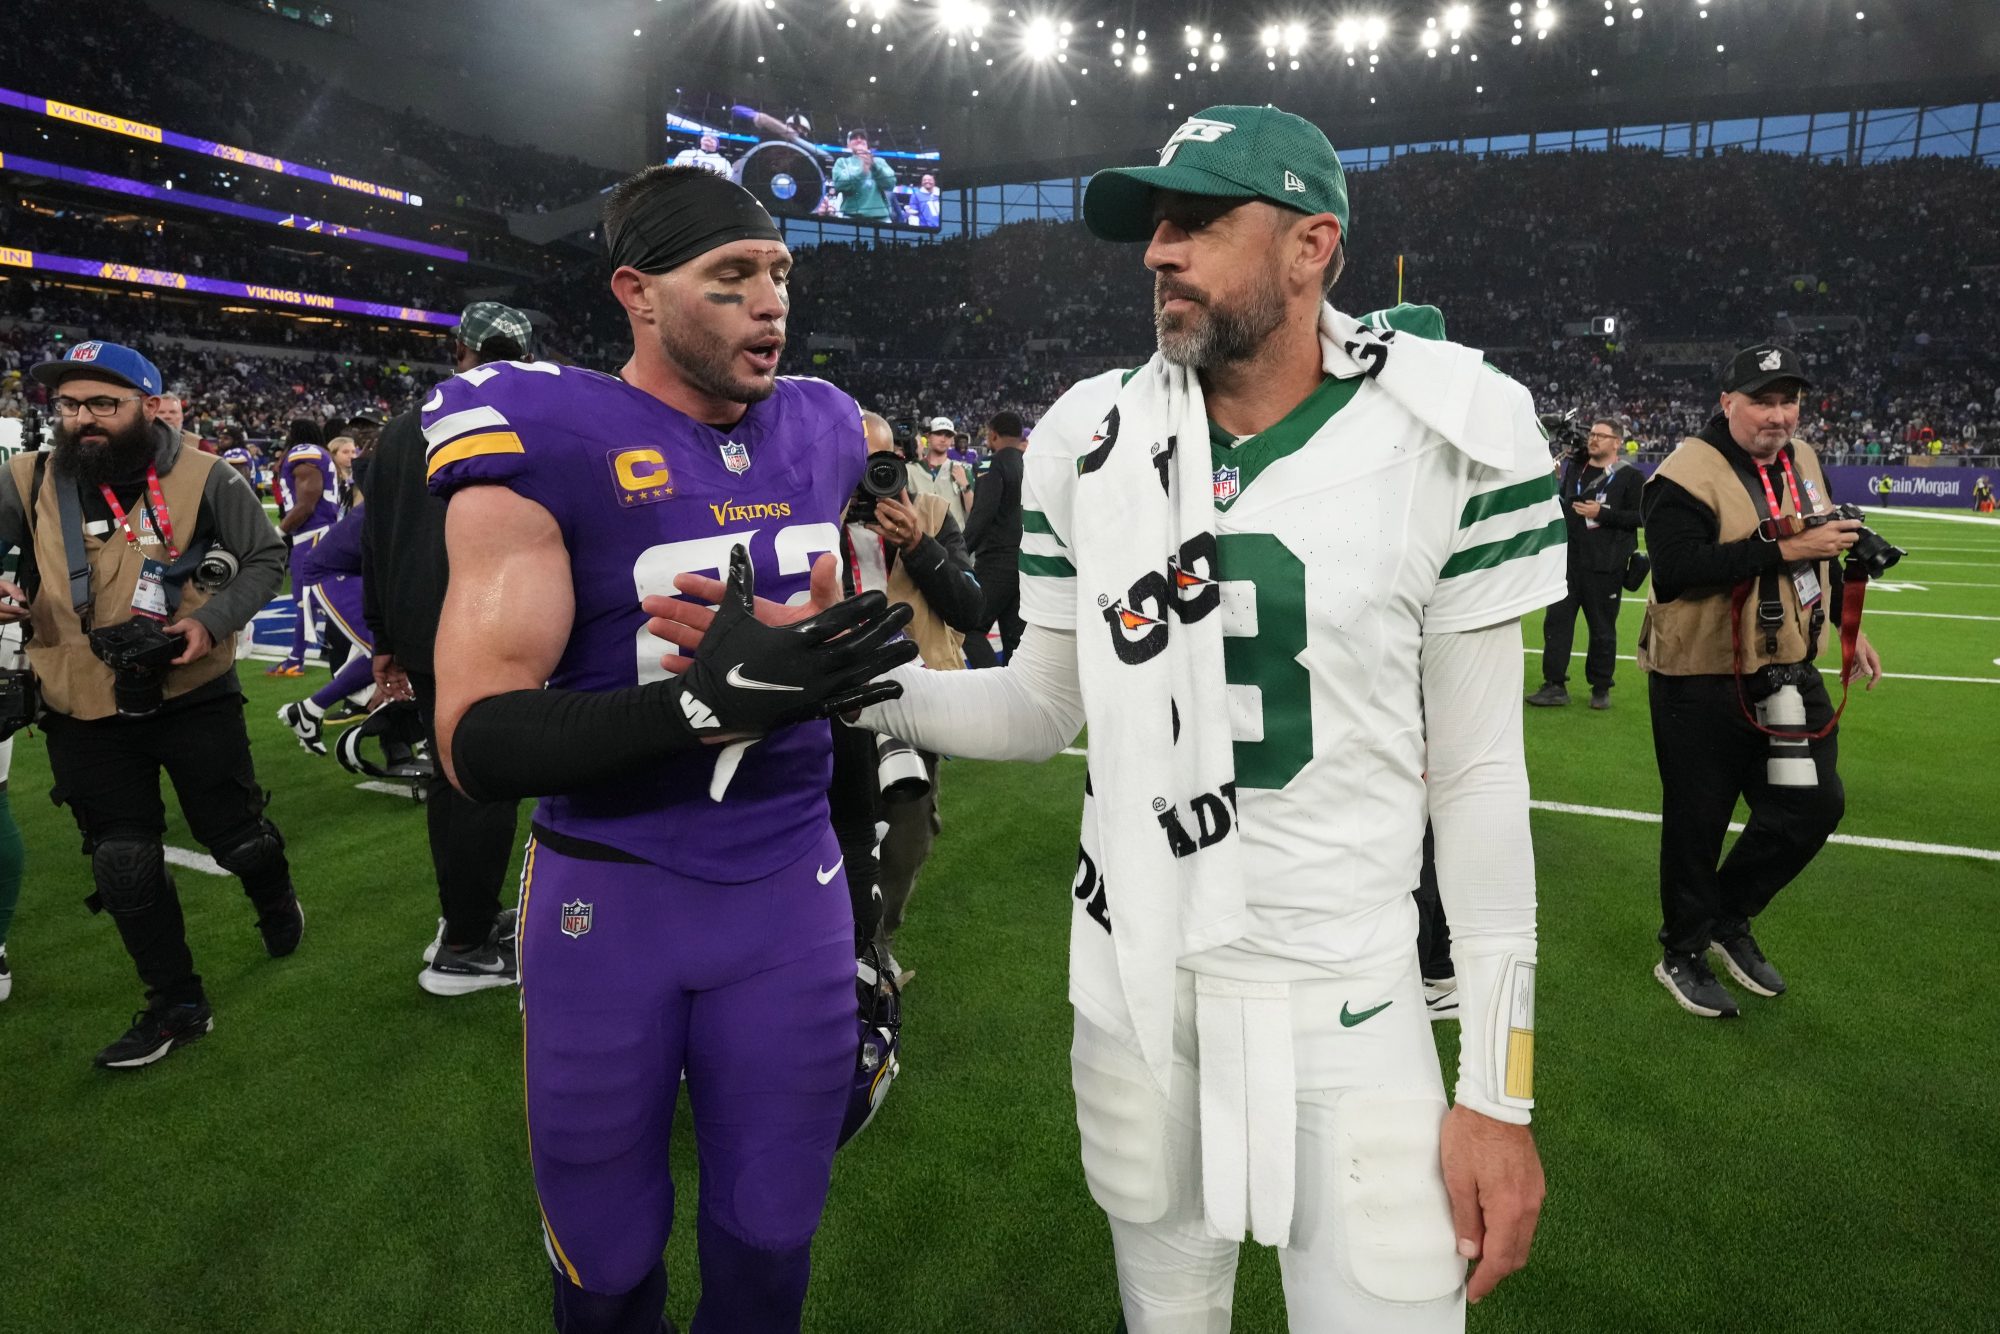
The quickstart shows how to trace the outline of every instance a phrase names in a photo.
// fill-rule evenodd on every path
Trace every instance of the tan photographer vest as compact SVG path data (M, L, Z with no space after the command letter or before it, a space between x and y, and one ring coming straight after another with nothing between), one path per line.
M913 616L904 633L919 646L920 660L934 671L963 669L963 634L949 626L928 605L908 571L906 561L898 559L890 573L886 595L891 604L906 603L912 608ZM935 538L952 509L948 503L935 495L912 495L912 502L926 534Z
M31 610L32 639L26 651L49 710L86 722L116 715L112 670L94 655L70 596L69 566L57 487L75 484L46 469L39 494L34 494L35 453L22 452L8 462L19 496L33 509L34 549L41 585ZM155 541L145 543L143 556L127 539L122 527L115 527L100 537L84 533L84 548L91 567L93 626L106 627L129 619L144 555L167 563L166 547ZM206 480L217 457L183 449L159 482L175 533L185 540L197 531ZM234 664L234 635L225 637L203 658L168 671L163 692L169 700L222 676ZM190 579L171 621L185 618L209 599ZM129 516L136 525L142 522L143 506Z
M1658 602L1656 585L1649 595L1636 658L1641 670L1669 675L1729 675L1735 670L1732 629L1732 586L1686 591L1672 602ZM1753 537L1769 510L1762 498L1754 504L1744 480L1721 451L1703 439L1689 437L1660 466L1654 473L1678 484L1717 517L1719 544ZM1816 651L1810 612L1801 606L1794 582L1787 570L1780 570L1775 581L1783 604L1783 618L1777 628L1774 652L1768 647L1766 630L1758 624L1758 594L1754 585L1741 610L1742 671L1748 673L1768 665L1806 662ZM1832 508L1831 490L1814 450L1805 440L1791 440L1794 472L1806 512L1826 512ZM1797 512L1776 460L1768 466L1782 515ZM1814 565L1822 592L1819 607L1824 613L1834 571L1826 561Z

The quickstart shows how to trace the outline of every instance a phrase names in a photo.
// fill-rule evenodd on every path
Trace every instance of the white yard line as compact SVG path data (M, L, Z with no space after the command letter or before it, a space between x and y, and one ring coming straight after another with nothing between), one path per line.
M1920 563L1930 566L1942 566L1983 569L1993 569L1997 562L1964 562L1929 559L1920 555L1912 555L1904 562L1900 562L1896 568L1901 569L1904 563Z
M1959 857L2000 862L2000 850L1993 850L1839 834L1834 834L1829 842L1900 852ZM1663 818L1657 814L1631 810L1535 800L1530 800L1531 809L1557 813L1657 824ZM1728 829L1739 833L1744 827L1740 822L1732 822Z
M1867 615L1907 616L1921 618L2000 623L2000 616L1926 612L1878 608L1870 606ZM1646 605L1648 599L1628 597L1620 599L1625 604Z
M1901 518L1922 519L1983 526L1990 531L2000 531L2000 525L1993 520L1970 514L1933 511L1915 507L1905 508L1874 506L1863 506L1864 512L1872 518Z
M1956 546L1935 546L1925 543L1912 549L1909 555L1914 558L1928 551L1947 552L1957 554L1992 554L2000 562L2000 545Z
M1953 683L1984 684L2000 685L2000 678L1973 677L1891 673L1884 672L1884 679ZM1541 657L1542 650L1524 646L1524 656ZM1636 657L1632 655L1617 655L1619 661L1636 662ZM2000 665L2000 659L1996 659L1996 665Z
M165 860L171 864L221 878L230 874L208 855L173 847L165 847L164 852Z

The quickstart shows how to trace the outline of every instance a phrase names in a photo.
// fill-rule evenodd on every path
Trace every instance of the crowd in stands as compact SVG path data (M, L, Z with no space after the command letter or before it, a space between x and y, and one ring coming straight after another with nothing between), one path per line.
M420 193L429 201L505 213L571 204L613 182L616 174L571 158L451 130L411 110L393 111L354 96L306 66L274 60L206 38L139 3L117 5L115 22L77 23L76 0L9 0L7 41L0 44L0 86L144 120L155 125Z
M1483 348L1496 365L1525 382L1545 409L1618 414L1650 453L1697 429L1714 405L1714 369L1727 349L1770 336L1798 345L1815 377L1806 430L1838 459L2000 453L2000 171L1964 160L1924 159L1854 168L1758 152L1688 159L1620 150L1481 161L1442 153L1414 156L1354 179L1353 241L1336 303L1358 313L1397 300L1396 256L1404 257L1406 299L1439 305L1453 337ZM1148 356L1154 343L1143 249L1097 243L1077 223L1022 222L980 236L915 245L821 245L798 256L785 370L826 376L900 424L937 414L976 423L1005 407L1033 420L1076 378ZM629 353L629 334L599 258L578 258L510 299L546 315L542 354L613 371ZM0 314L114 330L252 339L242 314L205 326L201 305L156 301L144 320L117 313L138 303L18 280L0 283ZM440 337L412 327L303 324L275 316L264 321L268 341L417 366L441 362ZM334 378L231 371L221 397L249 393L253 411L278 415L287 384L322 400L385 394L328 360ZM222 255L228 239L177 225L166 232L92 239L132 261L198 269L210 256L178 249L196 235ZM325 258L266 247L262 280L326 288ZM417 268L405 272L430 307L456 310L463 294ZM23 217L0 229L0 239L58 225ZM1613 335L1582 333L1596 314L1618 319Z

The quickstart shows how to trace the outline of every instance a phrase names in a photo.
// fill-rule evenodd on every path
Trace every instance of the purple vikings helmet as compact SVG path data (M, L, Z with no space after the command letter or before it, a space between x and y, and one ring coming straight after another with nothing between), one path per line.
M871 944L863 948L857 961L858 1021L860 1040L847 1110L838 1142L844 1146L864 1129L884 1100L899 1071L900 994L894 978L881 967L881 953Z

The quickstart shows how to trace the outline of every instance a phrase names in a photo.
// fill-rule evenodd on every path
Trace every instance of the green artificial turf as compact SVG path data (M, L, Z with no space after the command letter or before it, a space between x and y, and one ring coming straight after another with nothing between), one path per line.
M10 945L18 984L0 1017L0 1331L529 1331L547 1328L545 1268L522 1135L519 1019L512 993L431 998L414 981L437 914L420 809L299 750L272 715L321 680L273 681L246 676L257 761L294 861L310 927L293 959L267 961L235 882L179 870L191 941L217 1013L214 1035L144 1073L107 1076L88 1057L122 1030L140 992L110 924L83 911L89 872L68 814L46 804L47 765L39 738L19 740L10 790L29 848L28 880ZM1478 1333L1994 1330L2000 1247L1986 1221L1995 1150L1995 928L2000 862L1833 844L1758 924L1760 938L1793 987L1726 1026L1682 1014L1654 983L1657 825L1538 810L1542 953L1537 1123L1550 1191L1531 1266L1469 1316ZM898 947L919 975L907 996L903 1075L874 1124L838 1158L806 1328L853 1334L1110 1333L1117 1312L1108 1236L1080 1178L1068 1083L1065 939L1082 761L1061 756L1040 767L947 764L941 837ZM1975 677L1977 682L1892 679L1853 702L1842 732L1848 835L2000 849L2000 527L1887 515L1879 528L1913 553L1870 602L1870 627L1891 674ZM1613 710L1532 710L1525 722L1536 799L1641 812L1659 810L1642 679L1622 661ZM1245 1248L1236 1329L1284 1329L1274 1254ZM696 1290L691 1225L672 1242L673 1313L685 1329ZM695 1176L684 1111L675 1133L683 1219L691 1223ZM1639 608L1625 607L1620 652L1631 654ZM193 848L176 814L168 843Z

